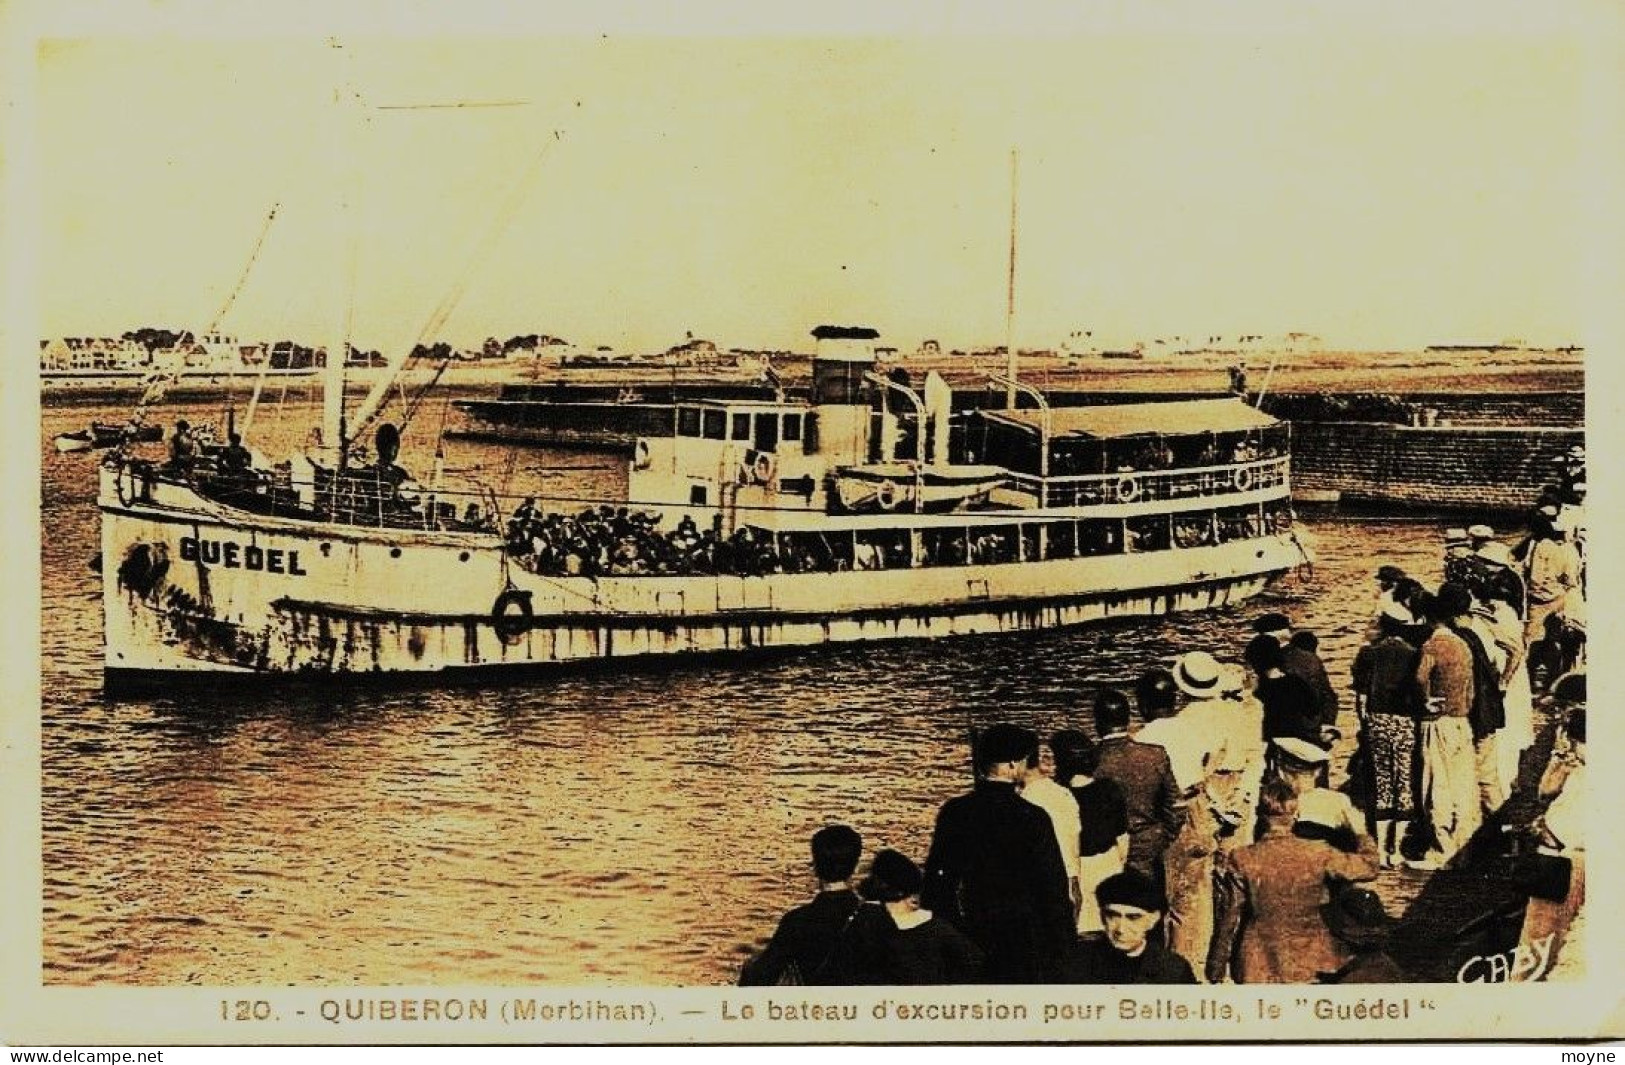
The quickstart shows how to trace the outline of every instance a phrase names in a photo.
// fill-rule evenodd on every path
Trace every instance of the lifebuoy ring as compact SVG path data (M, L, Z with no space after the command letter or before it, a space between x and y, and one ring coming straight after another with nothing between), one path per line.
M1249 467L1239 467L1232 473L1232 484L1237 491L1248 491L1253 485L1253 470Z
M766 451L758 454L752 466L752 474L759 483L768 483L772 479L775 469L774 457Z
M1125 476L1118 481L1116 487L1116 497L1120 503L1131 503L1139 497L1140 491L1140 485L1137 479L1133 477Z
M506 643L513 643L531 628L534 616L531 600L533 593L510 587L499 595L493 605L491 617L493 628L499 637Z
M648 469L651 464L651 457L648 443L640 438L635 445L633 463L635 469L640 470Z
M878 507L883 510L890 511L897 505L899 495L896 484L889 480L883 480L877 488L875 499Z

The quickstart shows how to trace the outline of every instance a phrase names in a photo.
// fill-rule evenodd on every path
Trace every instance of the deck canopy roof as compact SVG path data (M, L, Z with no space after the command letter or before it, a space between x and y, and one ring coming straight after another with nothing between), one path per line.
M1239 432L1276 426L1281 422L1237 399L1222 398L1127 404L1111 404L1053 409L1049 415L1049 433L1052 440L1064 437L1104 439L1147 435L1180 436ZM1043 426L1044 412L1034 409L982 410L982 414L990 419L1038 434Z

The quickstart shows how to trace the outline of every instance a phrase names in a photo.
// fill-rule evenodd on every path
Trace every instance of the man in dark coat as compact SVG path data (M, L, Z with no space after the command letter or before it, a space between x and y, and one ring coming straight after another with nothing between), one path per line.
M976 742L975 759L977 778L973 792L947 801L939 812L926 866L922 898L925 908L952 921L981 948L986 958L984 978L989 983L1045 983L1057 979L1064 954L1073 939L1073 912L1064 865L1049 815L1021 798L1016 784L1025 774L1028 755L1037 748L1037 735L1015 726L1000 725L987 729Z
M1104 879L1095 891L1106 928L1106 936L1082 940L1067 965L1067 982L1093 984L1193 984L1197 982L1188 961L1159 943L1152 933L1167 911L1167 901L1160 889L1146 877L1131 870Z
M1096 731L1100 738L1099 760L1094 779L1113 781L1121 791L1126 806L1130 841L1125 867L1139 871L1159 885L1164 884L1163 855L1172 840L1177 836L1186 818L1180 806L1180 792L1164 747L1136 742L1129 734L1130 703L1121 692L1107 690L1097 697L1094 709Z
M1259 617L1254 624L1255 632L1272 636L1281 644L1282 651L1280 668L1283 672L1304 682L1314 694L1319 725L1324 729L1335 729L1339 710L1339 697L1330 680L1328 672L1318 653L1318 638L1308 631L1294 632L1290 620L1283 614L1272 612Z
M811 902L791 910L783 917L764 951L745 965L741 975L740 986L769 986L781 983L812 984L829 983L827 969L841 935L859 907L860 899L849 883L861 855L862 843L859 833L844 825L831 825L813 834L811 847L814 872L819 882L819 892Z
M1267 741L1285 737L1295 738L1329 748L1331 743L1322 729L1319 702L1312 688L1299 677L1286 673L1283 667L1283 650L1275 635L1260 633L1244 649L1244 658L1257 675L1256 695L1263 708L1263 739Z

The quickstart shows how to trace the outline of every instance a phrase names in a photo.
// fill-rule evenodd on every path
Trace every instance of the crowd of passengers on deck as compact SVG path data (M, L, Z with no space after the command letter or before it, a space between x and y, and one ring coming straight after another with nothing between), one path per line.
M1290 520L1285 511L1243 507L1176 516L1150 515L1133 518L1011 523L995 526L934 527L918 530L918 549L912 548L910 529L866 529L854 532L778 532L743 524L727 535L717 526L703 529L686 513L672 529L662 531L658 513L608 505L588 506L574 514L544 512L532 496L515 509L506 526L507 551L524 568L549 576L712 575L758 576L787 573L819 573L998 564L1199 547L1258 537L1265 528L1280 529Z

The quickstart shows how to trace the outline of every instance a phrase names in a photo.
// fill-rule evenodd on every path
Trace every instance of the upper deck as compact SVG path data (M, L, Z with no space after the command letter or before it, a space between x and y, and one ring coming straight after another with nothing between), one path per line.
M1167 503L1276 489L1286 492L1289 481L1290 426L1234 398L1056 408L979 411L979 424L967 428L966 455L1010 469L1011 505L1062 507Z

